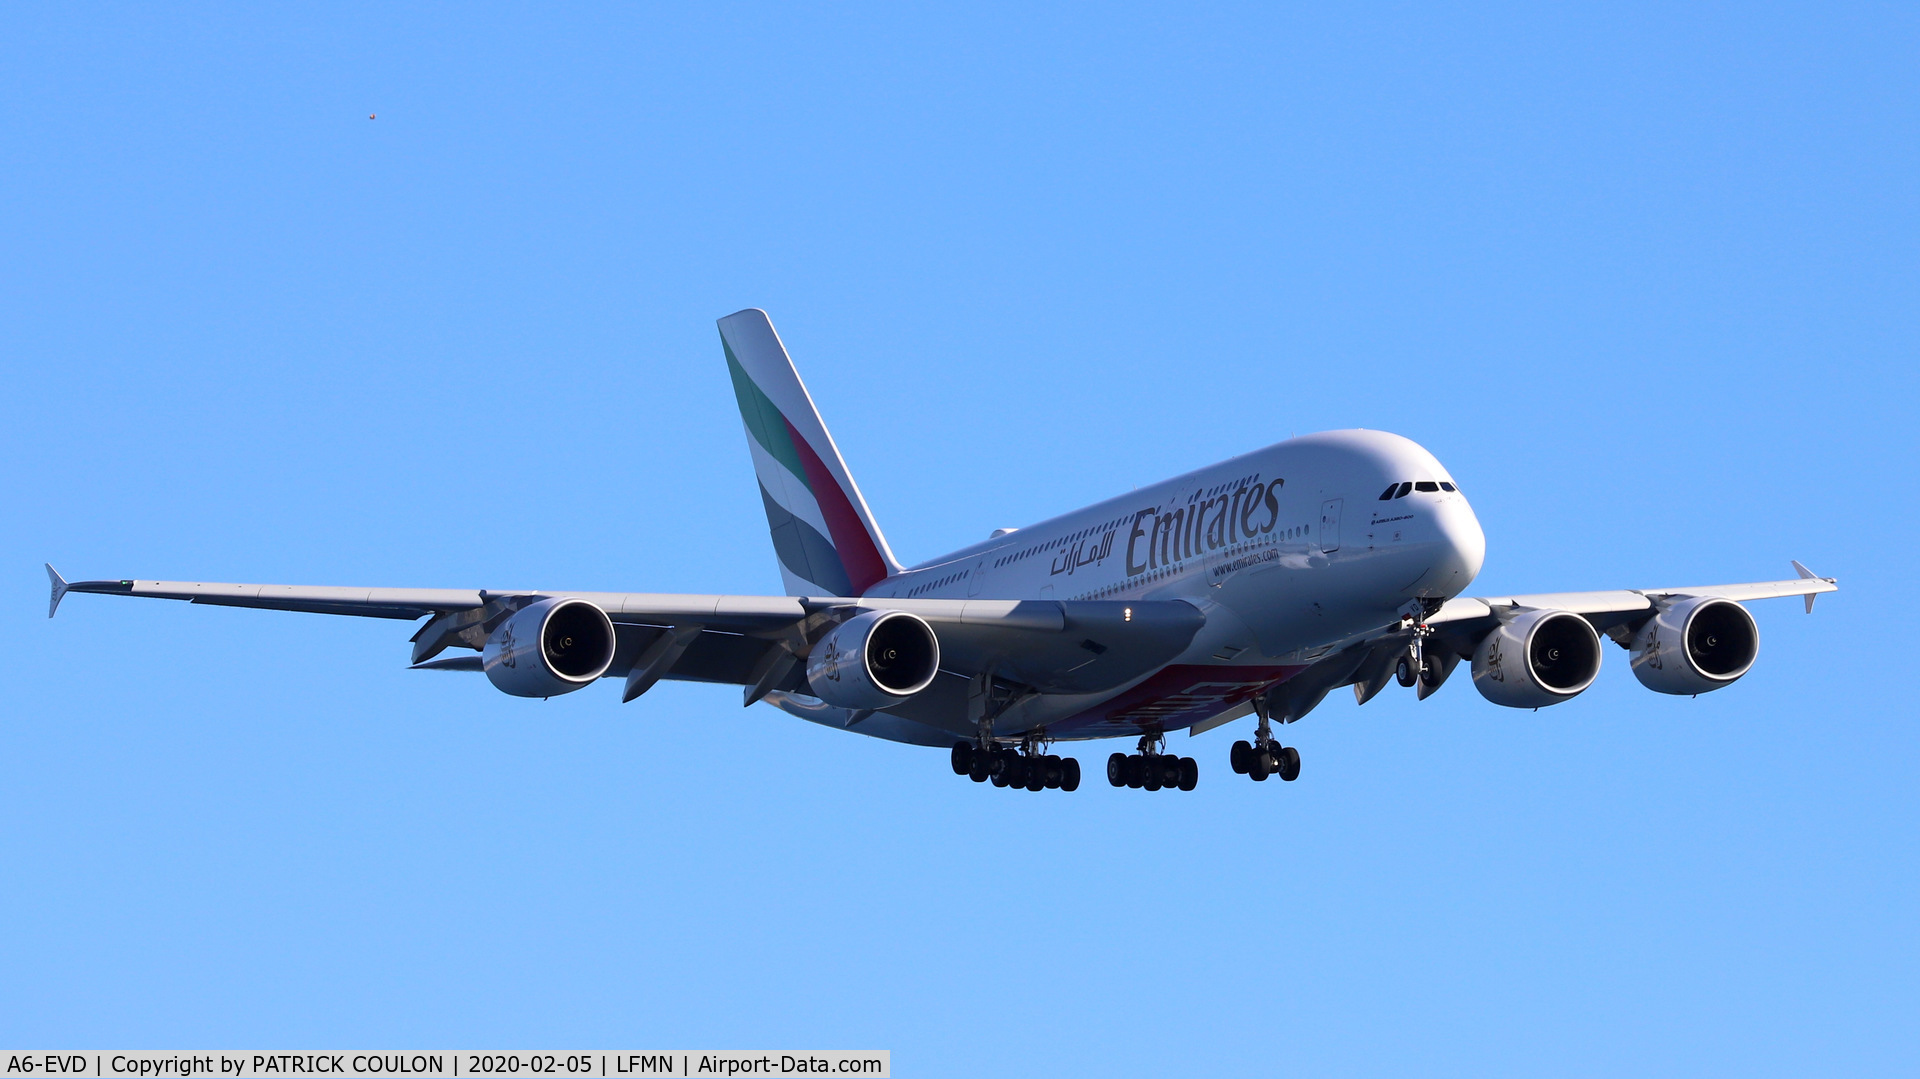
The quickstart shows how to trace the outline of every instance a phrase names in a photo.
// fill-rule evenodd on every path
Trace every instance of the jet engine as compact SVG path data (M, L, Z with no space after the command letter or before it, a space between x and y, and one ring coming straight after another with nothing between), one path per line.
M1738 603L1723 599L1700 597L1673 602L1642 626L1631 643L1632 671L1644 686L1661 693L1690 695L1722 688L1746 674L1757 656L1758 629L1750 613Z
M1602 661L1598 634L1587 620L1571 612L1554 610L1528 610L1506 622L1483 638L1474 652L1471 678L1486 699L1503 706L1537 708L1566 701L1592 685Z
M522 697L548 697L579 690L604 674L614 658L616 635L609 617L597 605L580 600L552 598L531 603L501 624L487 640L482 657L483 668L490 681L503 692Z
M929 687L939 669L940 651L937 637L929 623L910 613L895 611L867 611L841 624L814 646L807 658L806 675L812 694L831 705L852 709L882 709L896 704Z

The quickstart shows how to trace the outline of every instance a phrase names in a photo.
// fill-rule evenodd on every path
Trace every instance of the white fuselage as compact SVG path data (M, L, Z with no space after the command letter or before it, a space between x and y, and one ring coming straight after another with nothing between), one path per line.
M1203 609L1207 624L1185 653L1160 670L1118 691L1087 697L1040 696L1010 711L998 728L1006 734L1042 726L1057 737L1103 736L1145 726L1176 730L1245 701L1355 637L1394 622L1419 601L1439 602L1459 594L1480 571L1485 537L1465 498L1433 455L1409 439L1382 432L1351 429L1296 438L1003 535L899 573L869 590L871 597L1096 600L1183 599Z

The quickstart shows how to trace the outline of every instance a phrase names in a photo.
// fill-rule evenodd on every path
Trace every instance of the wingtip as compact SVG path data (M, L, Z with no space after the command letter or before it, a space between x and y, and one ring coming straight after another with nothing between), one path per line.
M48 617L53 619L64 596L69 588L68 583L50 563L45 563L45 569L49 577L51 588L51 592Z
M1831 585L1837 585L1837 579L1821 577L1797 560L1789 560L1801 580L1819 580ZM1816 594L1811 593L1804 595L1805 607L1805 613L1810 615L1813 611Z

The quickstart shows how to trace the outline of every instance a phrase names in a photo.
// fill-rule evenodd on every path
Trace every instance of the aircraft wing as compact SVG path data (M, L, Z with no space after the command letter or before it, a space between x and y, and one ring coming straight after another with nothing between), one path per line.
M1180 654L1205 622L1204 614L1184 601L1097 601L832 598L527 590L406 589L140 580L66 581L50 566L50 618L67 592L163 598L203 604L409 620L427 618L413 638L413 664L434 669L479 670L479 657L433 659L450 646L479 650L500 622L536 599L567 598L594 603L613 621L620 641L610 674L627 674L642 657L672 651L674 660L663 666L652 663L644 685L629 684L628 700L661 678L748 685L750 702L772 689L803 690L795 664L767 663L771 651L798 657L835 624L865 609L902 610L919 616L933 626L941 644L943 671L967 677L983 672L1041 693L1093 693L1139 677ZM666 635L678 635L675 647L648 651ZM789 672L769 682L765 675L777 667Z
M1666 599L1684 597L1709 597L1740 601L1796 596L1805 597L1807 612L1811 612L1815 595L1837 591L1836 579L1819 577L1795 560L1796 579L1771 581L1639 590L1614 590L1485 597L1459 597L1449 601L1435 614L1428 617L1427 623L1435 627L1494 621L1499 611L1512 608L1566 610L1583 616L1603 632L1621 624L1636 621Z
M1809 614L1816 595L1837 590L1835 578L1821 578L1797 561L1792 563L1798 576L1791 580L1636 590L1613 590L1484 597L1456 597L1425 620L1435 630L1433 645L1450 671L1454 663L1472 654L1475 643L1509 611L1533 609L1565 610L1585 617L1597 630L1626 645L1634 628L1670 598L1709 597L1740 601L1793 596L1804 596ZM1291 722L1315 708L1332 688L1352 684L1357 701L1363 704L1379 693L1393 676L1395 663L1405 654L1413 632L1405 623L1383 627L1316 661L1300 674L1270 690L1266 697L1267 708L1276 721ZM1227 713L1190 729L1195 735L1231 719L1237 713ZM1423 683L1417 689L1424 699L1437 688Z

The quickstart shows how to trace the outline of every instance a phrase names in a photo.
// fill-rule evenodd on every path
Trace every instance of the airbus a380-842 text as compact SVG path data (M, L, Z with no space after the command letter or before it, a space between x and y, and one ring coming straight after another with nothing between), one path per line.
M1742 601L1817 594L1837 588L1795 561L1796 579L1744 584L1468 598L1461 595L1482 567L1485 538L1466 497L1434 455L1400 435L1358 429L1301 436L1026 528L996 530L987 540L909 568L897 562L765 312L751 308L718 320L721 339L787 596L322 587L129 580L66 582L51 568L51 615L67 592L159 597L199 603L424 621L412 638L414 668L482 672L504 693L541 698L577 691L602 678L621 678L629 702L664 678L744 686L744 703L766 702L800 718L893 741L950 748L953 772L1003 787L1076 789L1079 761L1049 752L1055 743L1112 737L1137 738L1136 751L1108 757L1107 780L1116 787L1193 790L1198 762L1165 750L1169 732L1201 733L1248 716L1256 720L1248 738L1231 744L1231 770L1256 780L1297 778L1301 756L1275 734L1344 685L1364 704L1393 680L1426 698L1466 661L1475 687L1495 704L1532 709L1569 700L1591 686L1601 666L1603 635L1627 650L1635 677L1655 692L1691 695L1727 687L1749 670L1758 652L1758 628Z

